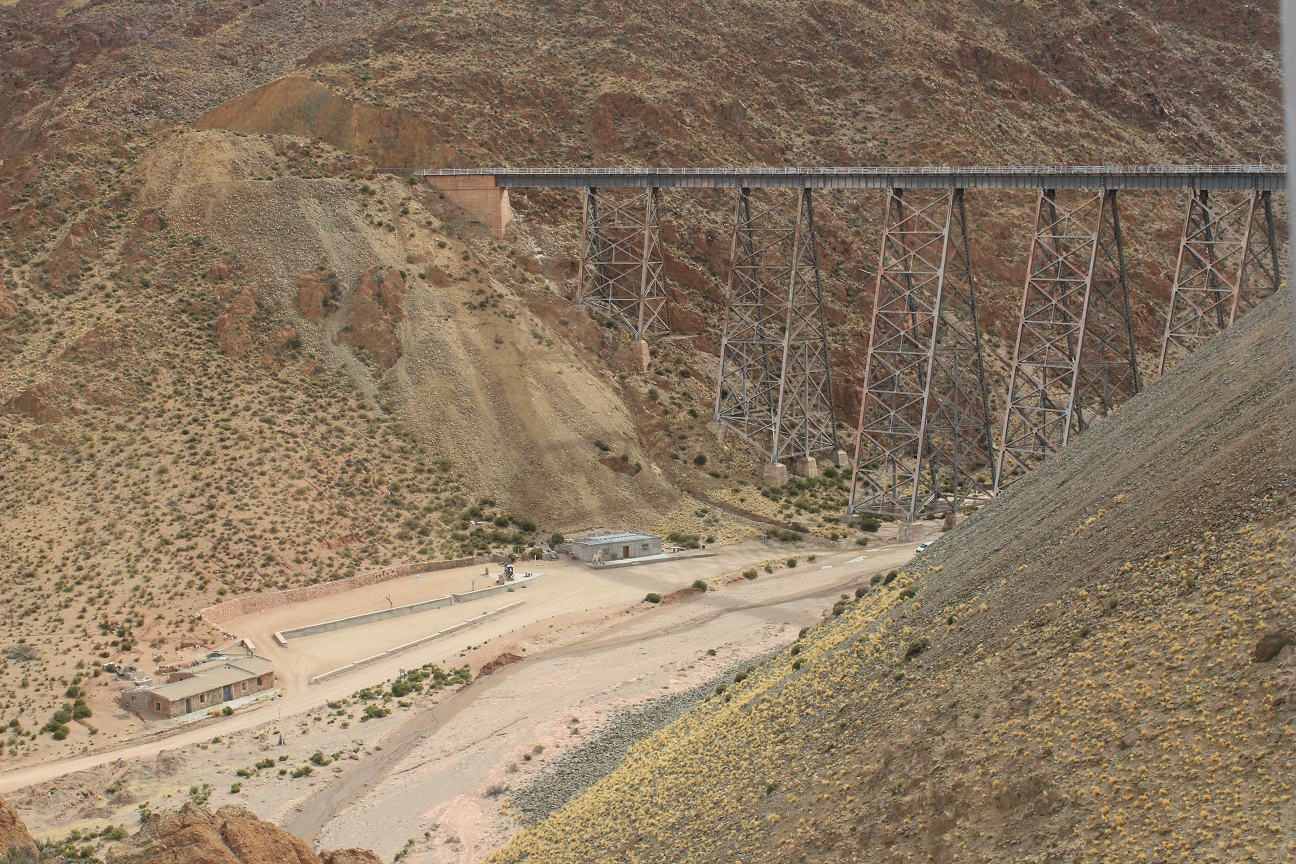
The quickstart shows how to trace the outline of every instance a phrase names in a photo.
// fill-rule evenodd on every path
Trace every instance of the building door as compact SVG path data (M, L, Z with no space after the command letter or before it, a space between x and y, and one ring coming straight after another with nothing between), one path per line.
M230 701L232 698L231 686L226 684L223 688L223 701Z
M191 699L186 699L185 704L185 713L191 713L192 711L191 703Z
M623 558L630 558L630 548L628 545L623 547Z

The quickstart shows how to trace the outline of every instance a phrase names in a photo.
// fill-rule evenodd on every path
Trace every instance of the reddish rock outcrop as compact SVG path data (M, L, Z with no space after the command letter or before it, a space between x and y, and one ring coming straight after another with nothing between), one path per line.
M0 283L0 320L11 317L17 314L18 308L17 304L4 290L3 283Z
M290 325L284 325L266 344L262 356L262 363L268 366L274 364L278 351L286 346L294 347L301 345L295 329Z
M349 849L317 854L303 841L273 824L262 820L243 808L223 807L215 811L189 806L182 812L162 814L108 855L110 864L250 864L380 864L380 859L369 850Z
M348 315L348 323L338 335L337 341L358 351L365 350L381 370L387 370L400 358L402 351L396 327L404 318L403 302L406 292L406 285L399 272L391 268L373 267L363 273Z
M116 368L118 364L117 358L131 349L120 328L100 323L85 333L62 352L62 359L72 360L83 363L94 362L102 362L109 368Z
M324 318L336 310L341 292L340 282L336 272L330 269L310 271L296 277L296 285L298 289L298 308L307 319L317 324L322 324Z
M29 417L39 423L51 423L56 422L71 414L84 413L69 404L72 391L68 386L54 380L46 380L31 384L22 393L5 403L4 410L8 413L21 414Z
M250 323L256 312L256 299L259 294L259 289L251 285L236 294L219 316L216 323L218 343L222 352L231 357L239 357L246 353L252 346Z
M8 802L0 799L0 850L9 851L19 848L33 845L34 841L18 814L16 809Z
M322 852L321 857L324 864L382 864L381 860L374 852L364 849L351 848L327 852Z

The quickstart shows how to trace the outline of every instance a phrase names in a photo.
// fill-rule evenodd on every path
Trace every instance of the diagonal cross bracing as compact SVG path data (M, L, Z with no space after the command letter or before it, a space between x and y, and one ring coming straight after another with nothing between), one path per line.
M996 490L1069 442L1070 438L1138 392L1141 386L1134 347L1116 194L1114 189L1083 197L1069 207L1061 203L1053 190L1040 190L1012 367L996 479Z
M714 420L753 442L773 463L837 448L827 340L815 245L812 197L809 189L773 193L756 200L748 189L741 189L737 199L730 271Z
M665 289L661 277L662 262L658 217L659 189L652 187L626 198L614 198L611 193L588 186L584 192L584 209L580 279L577 301L607 316L640 340L648 333L668 330Z
M849 511L902 516L912 521L924 509L957 509L970 494L987 493L989 484L976 481L977 472L993 472L993 454L974 283L972 278L963 191L955 188L934 192L893 189L888 192L874 308L870 328Z
M1189 194L1158 370L1163 375L1169 364L1187 354L1278 288L1279 271L1270 191L1219 193L1214 197L1205 189Z

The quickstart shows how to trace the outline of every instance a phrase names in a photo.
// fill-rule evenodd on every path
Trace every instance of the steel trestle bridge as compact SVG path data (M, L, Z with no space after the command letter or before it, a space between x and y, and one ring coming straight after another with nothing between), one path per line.
M1083 166L693 168L548 168L388 169L382 172L426 179L472 210L484 191L500 195L507 212L507 189L570 188L583 190L580 281L576 299L641 339L671 329L657 216L663 189L735 189L731 257L713 420L750 441L765 455L764 481L781 485L790 471L812 477L825 459L853 473L849 511L916 519L921 513L948 512L992 495L1139 391L1144 382L1134 345L1119 202L1125 193L1179 192L1184 213L1157 375L1280 287L1273 193L1286 191L1285 165ZM812 205L815 190L879 190L885 194L874 303L865 353L865 374L852 454L839 448ZM967 190L1031 190L1036 202L1004 412L991 418L965 203Z

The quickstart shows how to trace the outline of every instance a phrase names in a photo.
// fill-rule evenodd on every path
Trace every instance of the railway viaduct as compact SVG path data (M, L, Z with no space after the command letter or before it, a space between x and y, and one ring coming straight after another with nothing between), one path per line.
M1184 212L1169 306L1156 375L1280 287L1273 193L1286 191L1283 166L1003 167L660 169L533 168L388 170L429 180L501 233L509 217L507 190L514 188L579 188L583 207L578 301L616 322L638 341L670 329L657 218L663 190L730 189L734 197L732 248L714 413L715 422L752 442L765 457L764 480L775 485L828 459L853 472L849 511L915 519L919 514L952 510L992 495L1140 390L1145 378L1134 349L1119 201L1131 193L1170 192L1182 195ZM867 343L861 408L849 456L838 439L815 240L814 194L824 190L879 190L885 194L875 300ZM965 203L968 191L1022 189L1035 195L1035 214L1003 416L990 417Z

